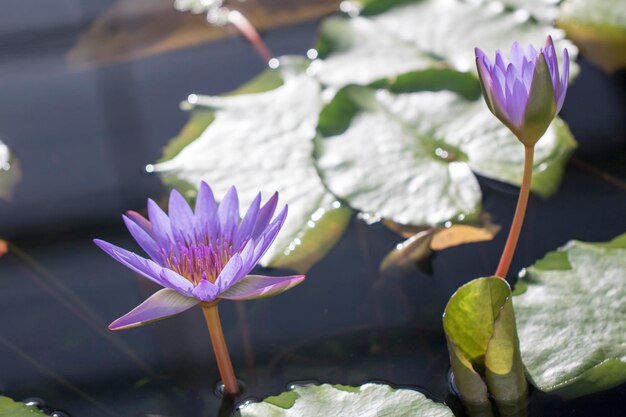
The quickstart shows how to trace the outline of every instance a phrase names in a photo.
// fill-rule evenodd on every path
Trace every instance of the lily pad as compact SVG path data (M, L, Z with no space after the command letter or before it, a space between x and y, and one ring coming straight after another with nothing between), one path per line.
M522 357L531 382L542 391L556 393L568 398L579 396L610 388L626 381L626 282L624 276L626 269L626 233L607 243L586 243L574 240L556 252L549 252L545 258L526 269L515 291L521 293L513 298L518 325Z
M567 0L562 3L557 24L560 28L564 29L568 37L574 41L580 48L583 55L607 72L613 72L626 66L626 2L619 0Z
M353 207L402 224L421 225L438 225L448 221L468 223L479 215L482 195L475 174L519 185L523 169L523 148L513 134L490 113L482 100L470 92L479 90L478 80L469 74L446 70L431 69L404 75L384 88L349 86L340 90L321 113L318 129L322 135L316 139L317 166L328 189ZM566 125L558 118L536 146L533 190L543 196L549 196L557 190L566 160L576 145ZM405 91L396 94L391 91Z
M458 70L475 72L474 48L478 46L491 56L497 49L508 50L514 41L526 44L543 45L548 34L554 38L557 49L567 48L574 59L578 50L571 43L563 38L563 33L544 20L536 18L524 9L517 9L516 5L521 2L510 0L508 8L498 1L471 2L456 0L435 0L389 1L367 1L359 16L331 18L324 22L317 48L324 59L314 62L315 74L323 84L339 87L349 84L367 84L385 78L390 78L411 71L444 66ZM532 3L543 4L538 0Z
M299 386L276 397L269 397L258 403L249 403L239 409L240 417L315 417L344 416L381 417L411 417L418 416L441 417L454 417L453 413L447 406L432 401L419 392L406 389L395 389L387 385L370 383L357 387L324 384L320 385Z
M0 416L7 417L30 417L47 416L36 407L32 406L28 406L20 402L16 402L10 398L4 396L0 396Z
M172 146L178 147L189 139L196 139L182 146L174 156L153 166L153 170L169 180L180 181L195 187L203 180L210 184L216 194L221 196L232 184L237 186L242 206L249 204L260 190L267 199L275 191L279 191L279 204L289 204L289 215L273 246L269 249L262 261L264 265L289 268L304 272L327 252L344 231L351 214L350 209L339 203L324 187L317 173L312 156L314 136L321 104L320 87L317 81L306 75L302 69L302 61L284 65L281 72L273 71L273 77L265 77L264 90L269 80L280 74L283 82L278 87L258 93L252 93L251 85L246 88L248 93L228 96L193 96L190 103L203 114L194 119Z
M511 291L506 281L496 277L488 277L473 280L459 288L451 298L445 310L443 321L455 382L462 399L467 405L476 407L489 405L488 393L492 395L499 407L506 407L525 400L527 392L527 386L522 365L511 296Z

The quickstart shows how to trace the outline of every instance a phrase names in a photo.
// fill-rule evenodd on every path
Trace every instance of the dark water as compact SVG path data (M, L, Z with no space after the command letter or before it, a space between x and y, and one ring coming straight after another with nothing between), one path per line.
M62 55L73 46L78 32L104 5L69 2L46 18L28 1L22 10L0 20L0 102L0 138L13 149L24 174L11 202L0 202L0 235L11 242L13 251L0 258L0 391L16 399L42 397L51 409L62 409L74 416L227 416L232 405L214 395L218 375L201 312L195 309L150 326L112 334L105 326L157 289L115 262L90 243L95 236L128 248L135 248L120 219L121 212L144 207L146 197L161 198L165 192L158 178L141 174L142 166L159 158L161 149L187 120L177 104L190 93L216 94L235 88L264 68L244 41L231 39L152 57L87 69L68 69ZM226 301L219 306L235 369L247 387L239 400L277 394L293 382L313 380L355 385L376 379L418 388L437 401L446 401L460 417L463 413L448 387L448 361L441 321L444 305L457 287L475 277L493 274L506 236L503 232L492 241L443 250L432 259L432 274L416 268L394 277L380 278L378 264L400 239L381 225L368 226L354 217L346 233L328 255L312 269L303 285L278 297L239 304ZM519 270L569 240L604 241L626 231L626 190L612 180L626 181L626 141L624 129L626 86L623 73L609 77L584 61L581 76L570 90L563 113L581 146L568 166L558 195L546 201L531 195L526 223L511 271ZM531 393L530 416L624 416L625 385L569 402L537 391ZM276 54L303 53L314 43L317 21L267 32L265 40ZM511 221L517 189L482 179L485 209L504 227ZM20 29L14 19L36 22Z

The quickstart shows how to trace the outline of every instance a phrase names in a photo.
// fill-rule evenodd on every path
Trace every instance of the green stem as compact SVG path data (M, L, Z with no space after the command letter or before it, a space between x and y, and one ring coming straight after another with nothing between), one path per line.
M534 146L525 146L525 153L523 179L513 220L507 240L495 275L498 277L505 279L507 274L518 242L519 236L524 219L531 185L534 151Z
M220 375L224 388L225 393L229 395L237 395L240 391L224 337L220 321L217 303L202 303L201 305L210 335L210 337L214 352Z

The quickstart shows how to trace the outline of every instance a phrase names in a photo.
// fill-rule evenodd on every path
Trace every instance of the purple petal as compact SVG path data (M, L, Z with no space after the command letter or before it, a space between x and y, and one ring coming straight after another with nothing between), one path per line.
M255 275L248 275L219 296L222 298L236 300L242 300L255 299L273 296L281 293L299 284L305 279L304 275L289 276L281 277L275 277Z
M514 42L511 49L510 57L510 61L517 69L521 68L524 56L524 52L523 49L518 42Z
M288 208L286 204L283 209L276 217L268 227L261 237L257 242L256 246L253 260L254 264L258 263L261 258L266 252L273 242L281 229L287 215Z
M95 238L94 243L116 260L137 273L142 275L161 286L175 290L191 290L192 286L190 282L176 274L181 279L167 279L163 277L163 271L168 271L151 260L146 259L139 256L134 253L101 240Z
M167 284L166 286L171 289L175 290L183 295L192 296L192 291L194 287L190 281L171 269L163 268L160 275L161 277Z
M509 64L507 68L506 75L505 74L506 80L506 92L508 93L512 93L513 91L513 87L515 82L518 78L517 70L513 64ZM507 104L508 102L508 97L507 99Z
M241 222L233 240L233 245L235 250L239 250L242 244L248 239L249 239L255 226L257 217L259 213L260 208L261 194L259 193L252 202L249 207Z
M508 63L505 56L502 54L500 50L497 50L496 53L495 64L494 68L499 68L502 73L505 73Z
M223 292L235 283L245 275L241 273L243 262L239 254L235 254L228 262L222 270L219 275L215 281L215 285L218 287L220 292Z
M132 210L128 210L126 214L127 217L134 222L140 227L147 233L151 236L153 235L152 227L150 223L147 219L137 212Z
M219 293L218 287L214 284L205 279L203 279L197 284L193 290L193 296L202 301L207 302L212 301L216 299Z
M563 54L563 73L560 82L557 100L557 114L559 113L563 105L566 94L569 78L569 55L567 49L564 49Z
M219 221L217 219L217 205L211 188L203 181L200 186L196 202L194 222L195 222L196 238L201 241L212 239L220 233Z
M272 197L265 203L265 205L261 208L257 217L256 223L253 231L251 237L256 240L263 233L267 227L275 211L277 205L278 199L278 193L274 193Z
M114 321L109 326L109 330L118 330L130 328L146 324L169 317L184 311L199 303L198 299L183 296L170 289L161 289L137 307L128 313Z
M493 88L495 103L500 105L501 108L504 108L506 103L506 84L505 73L497 66L493 68L492 75Z
M152 226L153 234L160 247L169 252L172 248L173 244L173 238L169 218L159 206L153 200L149 199L147 206L149 219Z
M531 45L530 44L527 46L526 55L527 59L530 61L534 61L537 59L538 53L536 49Z
M172 233L176 241L180 244L191 243L195 240L193 224L194 220L194 216L192 211L187 202L184 198L177 190L173 189L170 194L169 203L169 216Z
M129 231L133 237L144 251L156 262L161 262L162 258L160 249L158 245L150 235L140 226L135 222L128 217L123 215L123 219Z
M257 262L255 262L254 253L256 245L256 241L254 239L250 239L243 248L240 253L242 264L241 270L239 275L243 276L247 274L255 267Z
M534 72L535 61L529 61L525 59L522 65L521 74L521 79L523 83L525 89L527 93L530 91L530 87L532 84L532 80Z
M232 238L235 228L239 222L239 205L237 192L235 187L230 187L220 204L218 210L218 217L220 222L222 235L228 237Z
M523 123L524 113L528 99L528 94L525 89L521 81L515 79L512 92L510 96L507 96L507 108L510 119L516 127L521 127L522 123Z
M491 74L489 70L489 62L487 58L484 54L479 48L475 48L476 60L477 67L479 76L481 83L483 94L488 106L493 113L495 110L493 101L493 83L491 78Z

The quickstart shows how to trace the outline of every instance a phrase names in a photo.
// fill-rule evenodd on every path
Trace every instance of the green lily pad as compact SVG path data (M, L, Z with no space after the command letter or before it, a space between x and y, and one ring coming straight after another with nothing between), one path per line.
M18 161L12 155L7 145L0 141L0 198L3 199L8 200L12 198L14 188L21 179L21 170Z
M338 416L385 417L413 417L418 416L441 417L454 417L453 413L447 406L431 401L422 394L416 391L405 389L395 389L387 385L370 383L357 387L325 384L319 385L299 386L276 397L269 397L258 403L249 403L239 409L240 417L319 417Z
M451 298L445 310L443 321L455 382L464 403L471 407L485 406L489 404L488 392L492 395L499 407L507 407L524 400L527 394L527 386L522 365L511 296L511 291L506 281L496 277L488 277L473 280L459 288Z
M568 48L571 57L575 59L577 48L563 38L563 33L525 10L515 8L520 1L510 0L508 8L498 1L485 1L479 4L458 0L367 1L360 16L328 19L324 22L317 48L324 59L314 62L312 69L323 84L339 87L349 84L367 84L385 78L391 78L404 73L428 68L445 66L461 71L475 71L474 47L480 47L491 57L497 48L508 51L515 40L523 44L543 45L548 34L554 38L557 49ZM533 7L525 7L532 10L539 10L537 5L545 3L536 0ZM573 64L571 72L576 73L577 69Z
M516 287L522 285L524 290L513 298L518 325L522 357L531 382L542 391L556 393L568 398L579 396L610 388L626 381L626 282L624 275L626 268L626 233L607 243L586 243L574 240L556 252L551 252L544 258L525 270L522 278Z
M619 0L567 0L562 3L557 24L560 28L564 29L568 37L574 41L580 48L584 56L608 72L613 72L626 66L626 2Z
M431 69L404 75L384 88L349 86L341 89L322 111L318 127L321 134L316 140L317 166L328 189L353 207L402 224L427 225L474 220L480 211L482 195L475 174L519 185L523 169L523 148L513 134L491 114L478 94L478 80L469 74L446 70ZM536 146L533 191L547 197L556 191L567 159L575 147L575 143L566 125L558 118Z
M23 403L19 402L16 402L10 398L4 396L0 396L0 417L30 417L47 416L36 407L32 406L27 406Z
M242 206L248 205L260 190L267 199L277 190L280 195L279 204L289 204L289 214L275 242L262 260L263 265L289 268L304 272L327 252L344 231L351 214L350 209L339 203L324 187L317 173L312 156L314 135L321 103L320 87L318 82L304 73L301 60L285 65L281 72L271 70L262 80L260 90L265 90L268 85L275 88L255 93L249 84L244 90L248 93L226 96L193 96L190 103L197 112L179 137L173 141L168 152L170 158L154 165L153 170L172 183L183 182L193 192L202 179L211 185L216 195L223 195L231 185L237 186ZM280 75L281 83L276 83L276 75Z

